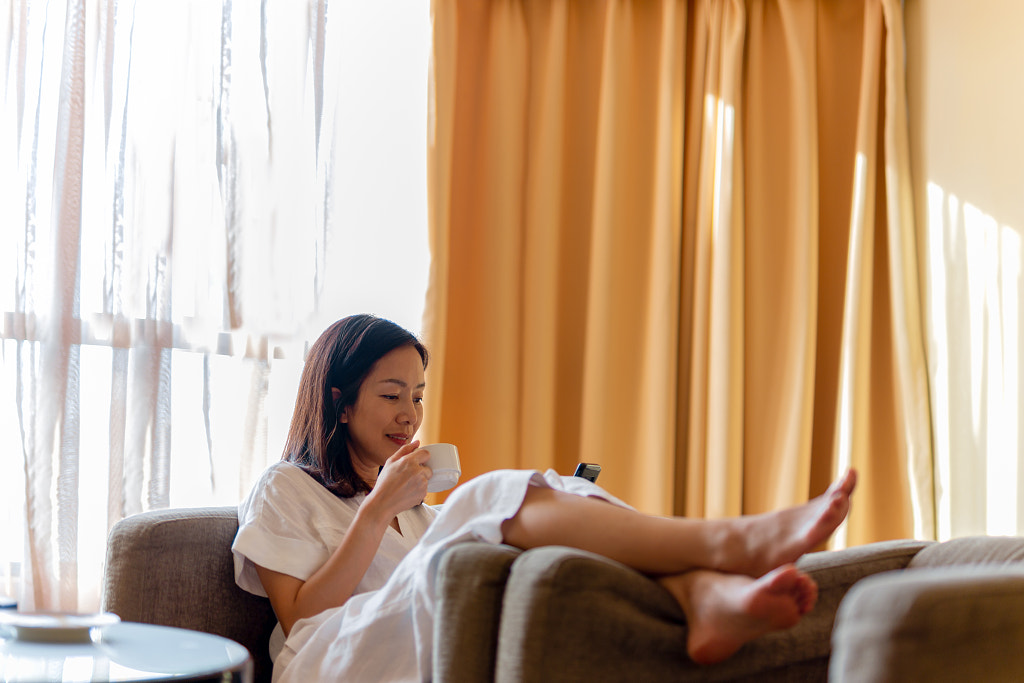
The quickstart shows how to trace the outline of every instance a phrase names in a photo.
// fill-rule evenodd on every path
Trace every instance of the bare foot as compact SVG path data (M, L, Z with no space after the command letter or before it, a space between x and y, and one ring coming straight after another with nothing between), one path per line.
M857 478L855 470L850 469L833 483L826 492L804 504L764 514L746 516L726 521L726 537L720 547L722 554L721 562L716 566L723 571L744 574L757 578L782 565L793 562L828 539L845 519L850 509L850 500Z
M670 591L682 607L688 622L687 650L691 658L699 664L713 664L731 657L742 645L768 632L792 627L812 608L817 598L817 586L811 578L791 565L785 565L758 579L708 570L695 570L684 574L660 578L659 582Z

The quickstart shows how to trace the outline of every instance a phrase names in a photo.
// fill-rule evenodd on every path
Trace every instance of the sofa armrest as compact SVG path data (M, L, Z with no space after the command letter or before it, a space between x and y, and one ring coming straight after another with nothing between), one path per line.
M433 655L433 680L439 683L476 683L494 680L494 675L501 605L511 565L521 551L510 546L468 542L453 546L442 555L437 568L437 605L434 620Z
M672 676L680 671L697 670L685 652L686 629L683 613L671 595L657 583L623 565L591 553L551 545L523 552L512 565L502 608L495 681L499 683L557 681L599 681L681 680Z
M853 588L840 607L833 635L833 655L829 680L842 683L916 681L981 681L992 682L1024 680L1024 568L1018 567L953 567L918 569L882 574L866 579Z
M226 637L241 643L253 654L256 681L270 681L271 664L267 647L276 619L269 601L246 592L235 584L231 544L238 527L237 508L232 506L154 510L128 517L115 524L108 537L101 604L103 610L115 613L123 620L193 629Z

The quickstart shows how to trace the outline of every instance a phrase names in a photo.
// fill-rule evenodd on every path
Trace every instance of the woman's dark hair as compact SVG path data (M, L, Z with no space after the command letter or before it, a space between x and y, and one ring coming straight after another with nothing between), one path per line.
M325 330L308 351L299 385L295 406L282 458L299 466L337 496L346 498L370 491L370 487L353 469L348 448L348 428L338 420L345 409L355 404L360 387L377 361L393 350L405 346L412 346L417 350L426 369L428 358L427 350L413 334L389 320L363 314L347 317L338 321ZM332 387L340 390L340 396L336 401L332 395Z

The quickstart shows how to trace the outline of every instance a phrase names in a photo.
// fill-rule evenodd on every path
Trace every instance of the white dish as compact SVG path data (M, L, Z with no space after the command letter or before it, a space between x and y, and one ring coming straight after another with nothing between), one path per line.
M77 642L89 642L92 637L92 630L118 623L121 619L114 613L100 613L86 614L55 612L41 612L31 613L2 610L0 614L0 627L5 627L14 632L16 638L22 641L72 643Z

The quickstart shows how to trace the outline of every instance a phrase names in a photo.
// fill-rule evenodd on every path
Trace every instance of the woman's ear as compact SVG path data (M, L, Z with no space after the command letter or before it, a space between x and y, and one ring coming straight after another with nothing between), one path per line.
M341 398L341 393L338 388L332 387L331 390L336 413L338 412L339 402ZM348 422L347 410L341 410L339 417L339 422L344 423Z

